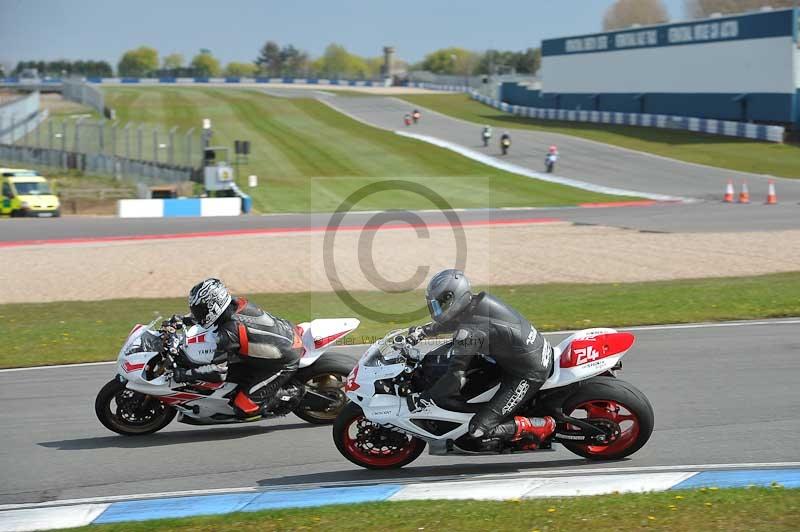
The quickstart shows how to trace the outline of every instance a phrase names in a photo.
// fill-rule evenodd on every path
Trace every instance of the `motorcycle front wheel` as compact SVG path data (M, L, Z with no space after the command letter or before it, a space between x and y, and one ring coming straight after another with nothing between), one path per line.
M104 385L96 397L95 406L95 412L99 420L106 428L121 435L132 436L151 434L160 430L169 424L174 418L177 412L174 408L161 402L154 398L126 388L124 383L115 378Z
M423 451L426 445L424 440L392 430L371 422L365 417L361 407L353 403L348 403L335 422L333 428L333 436L336 447L343 456L353 463L361 467L378 470L400 468L414 461Z

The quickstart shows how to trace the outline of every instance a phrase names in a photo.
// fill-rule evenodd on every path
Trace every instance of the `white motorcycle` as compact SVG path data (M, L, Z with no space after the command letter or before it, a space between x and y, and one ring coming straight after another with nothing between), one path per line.
M606 328L596 328L576 332L553 348L554 361L552 374L532 401L519 411L518 415L532 417L553 416L557 424L555 433L548 440L532 444L527 441L505 441L495 438L476 439L467 435L469 421L480 406L491 399L499 388L500 371L492 361L484 356L477 357L467 374L467 380L461 391L464 403L444 408L429 401L422 410L409 411L407 396L428 389L447 369L447 356L452 344L447 343L423 355L419 350L414 339L401 330L393 331L370 347L348 377L344 390L350 400L334 423L333 438L340 453L354 464L371 469L399 468L410 463L420 455L427 444L431 455L467 455L529 452L551 448L552 442L558 442L574 453L592 460L616 460L636 452L647 442L653 430L654 412L647 398L634 386L615 377L615 372L621 369L621 359L634 343L634 335Z
M165 427L178 415L178 421L192 425L208 425L257 421L258 418L239 419L230 403L240 386L232 382L209 382L177 383L172 380L172 370L178 365L188 367L196 360L207 359L216 349L216 328L206 329L198 325L184 329L154 330L155 320L148 325L136 325L128 336L118 356L117 377L107 383L98 393L95 403L96 416L106 428L123 435L141 435L154 433ZM346 377L356 363L356 358L343 353L325 352L325 349L357 328L359 319L319 319L297 325L297 333L302 338L303 352L296 375L279 391L278 402L266 416L284 415L292 412L310 424L331 424L347 402L343 389Z

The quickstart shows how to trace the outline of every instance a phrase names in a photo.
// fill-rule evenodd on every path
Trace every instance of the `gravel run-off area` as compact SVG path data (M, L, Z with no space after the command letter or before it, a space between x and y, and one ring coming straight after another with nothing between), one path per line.
M764 274L796 270L800 260L800 230L742 233L650 233L598 226L581 226L556 222L513 226L465 227L461 241L451 228L410 229L340 232L326 242L324 233L272 234L177 239L22 246L0 249L0 303L184 296L197 280L207 276L219 276L237 293L331 291L336 284L330 281L335 274L347 290L404 290L421 288L433 272L459 264L465 268L475 284L484 286L560 282L624 282Z

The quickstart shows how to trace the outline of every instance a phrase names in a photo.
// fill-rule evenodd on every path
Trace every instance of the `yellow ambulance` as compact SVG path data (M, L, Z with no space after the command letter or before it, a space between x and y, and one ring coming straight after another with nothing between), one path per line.
M35 171L20 169L0 168L0 215L9 215L13 217L33 216L44 217L60 217L60 200L52 191L46 178L38 175Z

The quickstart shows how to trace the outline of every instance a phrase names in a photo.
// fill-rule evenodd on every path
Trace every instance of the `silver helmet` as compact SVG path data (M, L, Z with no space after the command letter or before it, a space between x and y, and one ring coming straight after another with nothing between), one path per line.
M426 299L431 317L435 322L442 323L450 321L457 317L470 304L472 297L470 282L461 270L449 269L437 273L430 281L426 290Z

